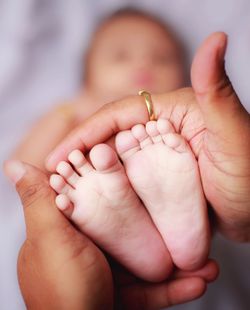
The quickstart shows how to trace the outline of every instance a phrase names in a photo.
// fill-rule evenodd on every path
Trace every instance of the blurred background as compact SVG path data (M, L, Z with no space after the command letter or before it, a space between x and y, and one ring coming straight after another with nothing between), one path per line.
M70 100L80 89L83 69L83 55L96 23L105 15L119 8L129 5L148 10L165 20L176 32L184 43L188 57L188 66L190 66L195 51L200 44L212 31L225 31L229 36L229 44L226 57L226 68L233 84L244 106L250 111L250 89L249 85L250 67L250 0L244 0L164 0L130 0L67 0L0 0L0 156L0 164L7 158L22 136L35 121L39 117L54 105L61 101ZM210 285L207 294L197 301L172 308L179 309L247 310L250 306L250 246L246 244L236 244L225 240L220 236L215 236L211 256L217 259L221 267L221 273L217 282ZM19 249L25 236L25 231L21 206L14 190L0 171L0 310L25 309L18 287L16 272L16 262Z

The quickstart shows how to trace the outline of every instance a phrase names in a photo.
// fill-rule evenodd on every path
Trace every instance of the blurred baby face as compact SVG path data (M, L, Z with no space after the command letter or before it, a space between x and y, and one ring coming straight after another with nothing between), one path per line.
M183 64L181 60L181 53L178 49L177 45L171 36L157 23L143 17L133 16L125 16L111 20L100 29L95 38L88 58L86 84L87 88L93 92L98 96L112 100L128 95L137 94L139 89L145 89L153 93L159 93L169 91L181 87L183 80Z

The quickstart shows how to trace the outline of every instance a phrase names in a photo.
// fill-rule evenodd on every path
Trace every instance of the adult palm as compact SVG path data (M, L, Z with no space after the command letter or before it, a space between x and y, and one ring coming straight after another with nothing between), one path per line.
M17 182L16 187L23 203L27 235L19 254L18 265L18 277L21 290L28 309L121 309L157 309L192 300L203 294L206 288L206 283L215 279L218 273L217 263L209 260L204 267L194 272L175 271L171 278L161 283L147 283L136 278L123 269L116 263L107 260L102 251L86 236L78 231L60 212L55 205L55 194L50 186L46 175L33 166L9 161L5 167L6 174L16 183L19 171L25 171L23 177ZM115 293L119 293L114 306Z

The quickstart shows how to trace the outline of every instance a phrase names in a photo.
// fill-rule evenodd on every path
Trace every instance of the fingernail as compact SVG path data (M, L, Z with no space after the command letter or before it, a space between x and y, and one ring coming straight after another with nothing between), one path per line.
M51 169L51 162L53 162L54 155L53 157L54 153L55 152L50 152L52 153L48 153L50 154L46 157L45 162L46 169L49 171L53 171Z
M21 161L15 160L9 160L4 163L4 171L6 175L11 181L11 182L15 184L23 177L26 172L25 166L24 165Z

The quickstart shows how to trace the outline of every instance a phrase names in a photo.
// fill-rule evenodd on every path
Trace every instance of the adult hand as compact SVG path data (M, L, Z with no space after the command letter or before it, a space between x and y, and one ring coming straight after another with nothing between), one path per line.
M207 199L213 208L218 228L229 238L240 241L250 241L250 147L248 142L250 137L250 120L249 115L240 102L225 72L224 65L224 56L227 44L227 36L223 33L214 33L204 42L196 54L192 66L191 74L193 89L189 88L183 89L167 94L152 96L156 118L168 118L173 124L177 132L181 133L189 142L195 155L198 159L204 191ZM96 144L103 142L108 139L119 131L128 129L139 122L145 124L148 120L148 115L144 101L139 95L106 105L70 134L55 150L47 160L47 168L52 171L60 160L66 160L70 151L77 149L87 151Z
M205 267L195 272L188 272L176 271L170 280L162 283L156 284L142 282L118 268L114 268L113 273L116 280L114 286L111 268L103 253L84 235L74 228L70 222L62 215L55 205L55 194L49 185L47 176L35 167L15 161L8 161L5 166L5 172L15 184L23 205L27 232L27 237L20 251L18 262L18 277L21 290L28 309L108 309L114 309L114 289L120 293L116 304L123 309L157 309L189 301L202 295L206 287L206 283L215 279L218 273L217 265L213 261L209 261Z

